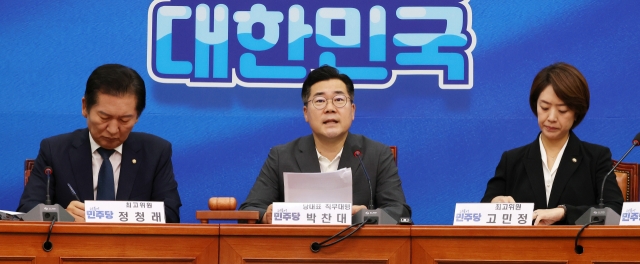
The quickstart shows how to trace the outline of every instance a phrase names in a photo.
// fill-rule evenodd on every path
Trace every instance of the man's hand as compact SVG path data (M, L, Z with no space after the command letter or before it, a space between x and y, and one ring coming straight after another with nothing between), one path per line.
M70 213L74 218L76 223L77 222L85 222L85 204L81 202L74 200L75 201L71 201L71 202L66 209L66 211Z
M269 224L273 223L272 222L272 210L273 204L270 204L267 209L262 218L260 223Z
M515 200L510 196L495 196L491 201L491 203L515 203Z
M366 209L367 209L367 207L363 205L353 205L352 208L352 215L354 215L361 210Z

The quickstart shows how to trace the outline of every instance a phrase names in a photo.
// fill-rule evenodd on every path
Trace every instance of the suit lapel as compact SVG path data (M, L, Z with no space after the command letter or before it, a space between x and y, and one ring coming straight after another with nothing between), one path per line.
M300 172L320 172L320 168L317 154L313 137L314 136L310 135L305 137L302 137L298 143L298 147L299 155L294 155L299 168Z
M580 164L582 160L582 157L580 149L580 141L576 135L572 132L570 132L570 137L562 157L554 179L549 201L549 208L553 208L557 207L560 197L573 174Z
M537 137L532 143L528 145L528 149L524 163L525 169L533 190L535 205L536 208L547 208L546 196L546 192L544 184L544 175L542 166L542 162L538 139Z
M353 154L354 151L359 150L361 151L361 156L364 160L364 155L366 155L361 148L361 146L356 146L357 144L353 135L349 133L346 139L338 166L338 169L347 168L352 168L352 176L356 174L356 173L360 168L360 164L357 157L356 158Z
M75 187L74 189L82 201L95 199L94 194L93 181L92 158L91 147L89 139L89 129L84 129L74 133L79 133L73 136L75 138L69 152L69 159L74 175L75 183L68 183ZM67 184L66 182L61 184Z
M131 133L128 138L123 144L121 166L118 184L118 189L116 195L116 200L129 200L137 174L138 168L143 165L140 163L145 161L144 159L139 151L141 148L141 143L135 139L135 135Z

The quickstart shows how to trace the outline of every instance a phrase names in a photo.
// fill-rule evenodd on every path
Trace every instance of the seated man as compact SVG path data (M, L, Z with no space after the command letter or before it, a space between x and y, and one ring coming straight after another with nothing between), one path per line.
M162 138L149 134L131 131L138 120L145 106L146 95L144 81L133 69L117 64L108 64L96 68L88 78L85 93L82 99L82 114L87 120L87 128L43 139L30 177L21 197L17 211L27 212L40 203L45 202L47 178L44 172L45 166L50 166L53 171L50 180L50 195L52 202L62 205L78 222L84 222L84 200L95 200L164 201L166 221L178 223L181 203L174 176L171 158L172 154L171 144ZM66 184L71 185L78 195L79 201Z
M240 206L240 210L260 211L260 223L271 223L272 202L284 202L284 193L283 172L329 172L348 167L352 168L353 186L353 214L366 207L369 203L370 197L369 184L358 159L353 154L356 149L360 151L371 180L375 207L384 209L391 217L397 220L401 217L411 217L411 209L406 203L397 168L389 147L360 135L348 133L355 115L354 92L354 84L347 75L339 73L334 67L323 66L310 72L302 87L303 114L312 129L312 134L272 148L253 187L244 203Z

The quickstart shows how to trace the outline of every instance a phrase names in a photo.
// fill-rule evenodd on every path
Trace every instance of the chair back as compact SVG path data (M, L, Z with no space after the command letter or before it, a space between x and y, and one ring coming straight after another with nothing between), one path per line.
M26 159L24 163L24 186L26 186L28 182L29 177L34 166L35 160L33 159Z
M638 163L631 163L621 162L618 166L614 171L616 178L618 184L622 192L623 197L625 202L634 202L639 201L638 192L638 169L639 171ZM614 166L617 162L616 160L612 160Z
M391 151L393 155L394 161L397 167L397 146L390 146Z

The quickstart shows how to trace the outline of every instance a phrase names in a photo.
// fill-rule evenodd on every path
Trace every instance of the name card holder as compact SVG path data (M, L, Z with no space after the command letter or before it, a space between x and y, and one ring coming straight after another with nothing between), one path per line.
M272 224L291 225L351 225L352 221L351 209L352 205L351 203L293 203L275 202L273 206Z
M85 222L104 223L165 223L165 213L164 202L150 201L114 201L92 200L85 200Z
M620 217L620 220L619 225L640 225L640 202L624 202L623 205L622 209L622 213Z
M454 216L453 225L468 226L531 226L534 204L532 203L457 203L456 206Z

